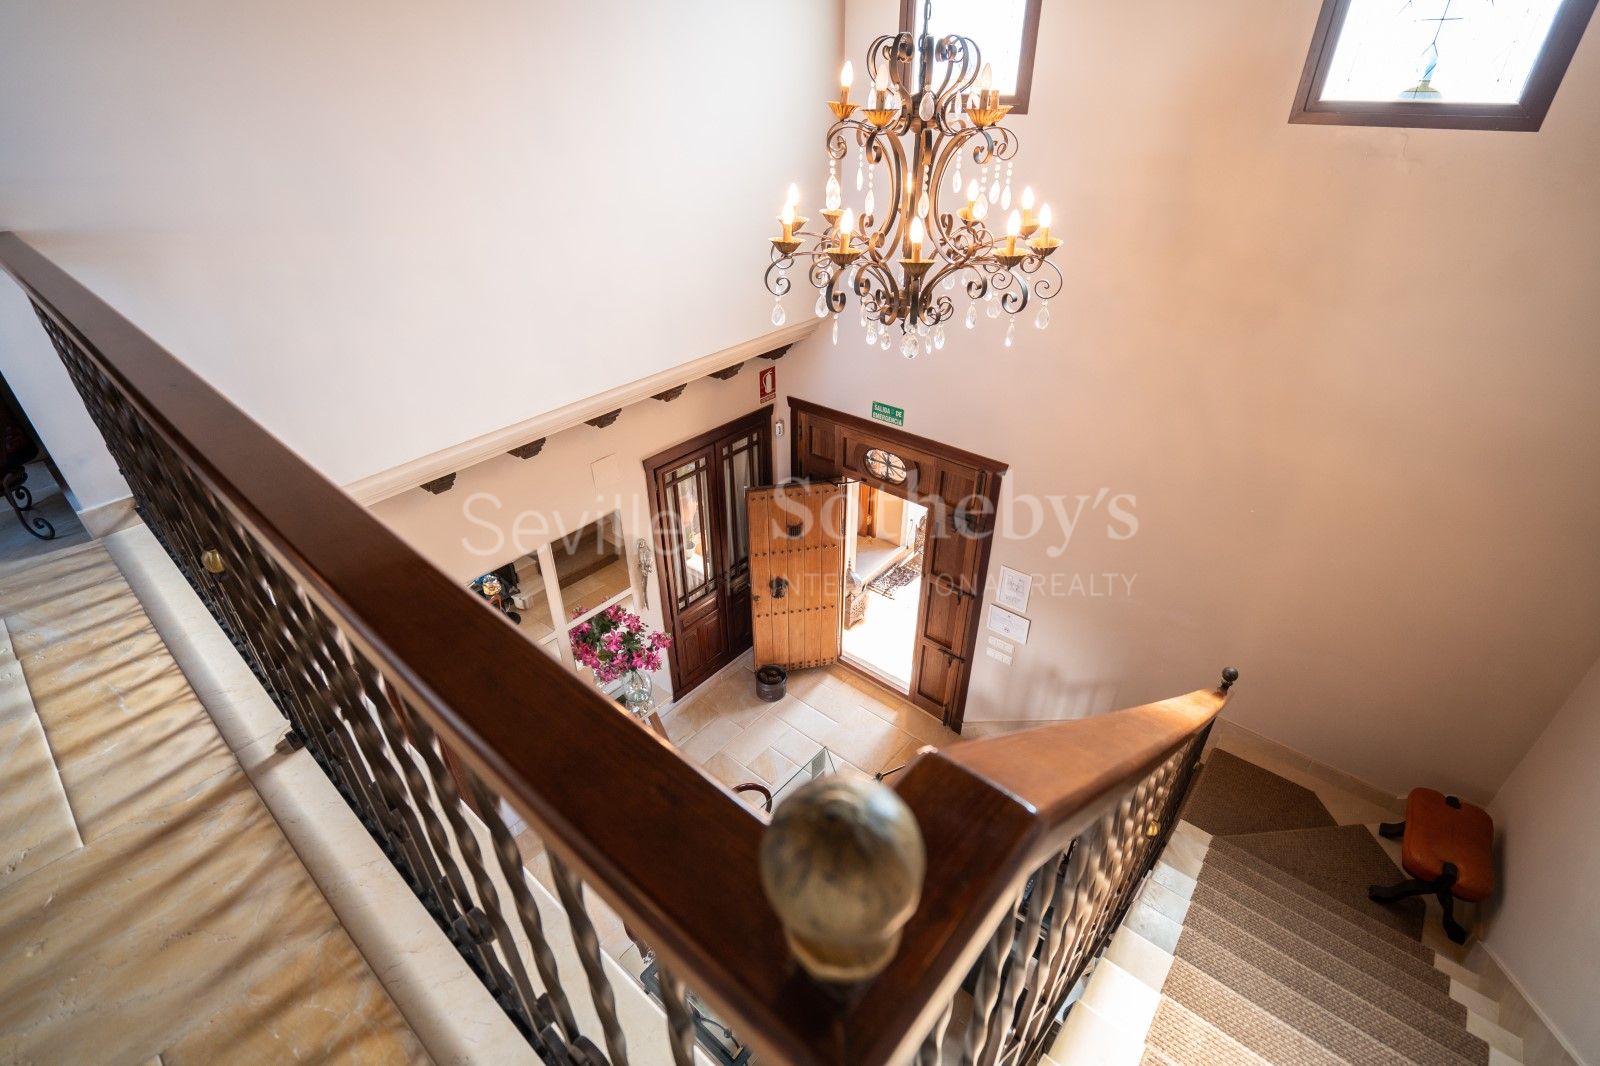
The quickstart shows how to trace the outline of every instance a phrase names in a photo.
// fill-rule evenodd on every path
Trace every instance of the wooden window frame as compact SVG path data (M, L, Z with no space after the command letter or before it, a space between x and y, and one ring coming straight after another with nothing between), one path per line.
M1507 104L1404 101L1322 101L1321 94L1351 0L1324 0L1289 119L1290 123L1387 127L1538 132L1599 0L1563 0L1533 67L1519 103Z
M1019 53L1016 93L1001 96L1001 103L1011 105L1011 115L1027 114L1031 92L1042 0L1026 0L1021 47ZM901 33L916 34L916 15L924 0L900 0L899 29ZM977 44L982 48L983 42Z

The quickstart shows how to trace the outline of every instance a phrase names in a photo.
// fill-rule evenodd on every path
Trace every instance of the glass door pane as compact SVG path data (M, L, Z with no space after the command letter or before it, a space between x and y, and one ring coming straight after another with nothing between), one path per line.
M725 493L724 502L728 551L727 570L730 590L742 589L748 581L749 547L747 510L745 504L746 490L757 484L760 471L759 434L753 433L722 448L723 477Z
M666 496L669 513L670 563L677 591L677 605L680 610L714 592L716 584L712 563L711 527L708 510L709 497L708 456L703 454L670 472L666 479Z

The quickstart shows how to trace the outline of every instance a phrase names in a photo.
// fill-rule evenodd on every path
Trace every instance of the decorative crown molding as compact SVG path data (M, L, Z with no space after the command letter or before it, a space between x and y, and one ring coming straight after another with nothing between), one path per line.
M422 484L497 457L538 437L547 437L583 424L600 415L636 403L722 368L797 343L813 332L822 321L808 314L804 319L708 355L672 367L463 442L345 484L345 490L359 502L370 505Z

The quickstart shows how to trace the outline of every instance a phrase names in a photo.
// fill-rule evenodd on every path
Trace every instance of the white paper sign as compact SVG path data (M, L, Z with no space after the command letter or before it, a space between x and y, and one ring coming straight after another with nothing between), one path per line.
M1026 644L1031 623L1028 619L1004 608L997 603L990 606L988 629L1020 644Z
M1027 610L1032 581L1032 575L1002 565L996 595L996 602L1013 611L1023 612Z

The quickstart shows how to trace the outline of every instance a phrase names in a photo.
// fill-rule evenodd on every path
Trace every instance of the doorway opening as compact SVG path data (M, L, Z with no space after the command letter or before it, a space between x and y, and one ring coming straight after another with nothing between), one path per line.
M962 724L1005 463L894 427L791 397L790 471L795 484L811 487L778 501L771 490L749 493L752 583L757 664L804 668L847 658L847 665L906 697L957 734ZM902 612L913 617L910 669L905 663ZM824 519L837 502L846 521L794 522L796 513ZM852 583L845 553L854 548L858 588ZM871 512L866 540L862 536L863 517L852 505ZM848 626L851 602L861 617ZM876 576L882 593L867 589ZM896 571L914 558L921 564Z
M919 622L928 516L927 506L857 481L850 488L851 536L846 547L847 588L841 658L902 694L910 694Z

